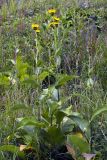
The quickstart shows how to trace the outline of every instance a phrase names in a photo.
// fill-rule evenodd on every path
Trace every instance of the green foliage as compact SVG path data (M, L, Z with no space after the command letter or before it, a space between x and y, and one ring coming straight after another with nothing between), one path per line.
M8 14L8 7L5 2L2 6L1 11L1 15L3 16L3 20L4 22L7 18Z
M0 146L0 151L8 152L6 151L11 152L12 152L12 153L17 155L23 158L24 157L24 153L20 152L19 147L18 147L11 145L2 145L4 146Z
M60 128L58 128L55 126L51 126L49 127L48 128L48 129L46 133L47 141L53 145L60 145L64 143L65 139L65 137Z
M23 81L28 78L29 78L29 75L27 74L28 64L27 63L23 63L22 58L20 57L18 57L16 63L16 70L17 78L18 78L22 81Z
M107 112L107 105L104 106L99 109L98 109L95 111L94 112L91 118L90 123L97 117L101 114Z
M66 138L68 138L68 143L74 146L75 149L81 153L86 153L90 152L90 147L88 142L83 138L81 138L77 135L70 135Z
M17 6L16 1L12 0L10 0L9 5L10 13L12 13L14 15L15 14L17 10Z
M0 85L3 85L8 86L10 83L9 78L5 75L2 73L0 75Z
M56 84L56 88L58 88L66 84L67 82L76 78L76 76L72 76L66 75L62 74L64 75L60 75L56 78L58 78L58 80Z

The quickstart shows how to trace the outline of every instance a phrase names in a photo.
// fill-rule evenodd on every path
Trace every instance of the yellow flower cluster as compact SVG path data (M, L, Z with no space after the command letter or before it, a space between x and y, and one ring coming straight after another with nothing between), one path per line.
M56 9L49 9L48 11L48 15L49 13L52 17L52 21L49 23L48 27L53 27L53 28L58 26L60 19L59 17L55 16L56 12L57 12ZM32 25L32 29L35 30L36 33L39 33L40 32L40 28L39 24L33 23Z
M59 23L60 19L59 17L55 16L54 16L57 11L54 9L49 9L48 12L50 14L54 17L51 18L53 19L52 22L49 23L49 27L55 27L56 26L57 27Z

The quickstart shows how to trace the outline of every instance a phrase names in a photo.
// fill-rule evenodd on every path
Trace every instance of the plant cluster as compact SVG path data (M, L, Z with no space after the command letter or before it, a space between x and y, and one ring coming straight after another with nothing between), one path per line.
M107 47L106 42L107 38L106 27L106 8L98 8L92 7L86 8L76 5L74 0L72 4L64 1L58 2L39 2L33 1L27 4L21 2L17 5L16 1L12 0L8 4L6 3L1 7L0 16L0 31L1 35L0 40L0 109L1 113L0 120L0 159L3 160L59 160L96 160L105 159L106 153L107 135L106 131L107 121L107 107L106 86L107 82L106 65L107 60L106 51Z

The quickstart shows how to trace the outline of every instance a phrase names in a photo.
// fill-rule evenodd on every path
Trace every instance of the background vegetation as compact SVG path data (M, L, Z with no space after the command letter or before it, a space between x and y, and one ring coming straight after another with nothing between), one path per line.
M107 2L104 0L87 1L65 0L25 0L19 1L12 0L8 1L0 1L0 160L52 160L61 160L65 159L70 160L90 160L94 157L94 160L106 160L107 154Z

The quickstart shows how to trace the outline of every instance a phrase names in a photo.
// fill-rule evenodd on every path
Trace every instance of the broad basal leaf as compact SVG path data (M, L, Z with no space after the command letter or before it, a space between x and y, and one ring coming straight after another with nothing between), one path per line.
M5 152L11 152L21 157L24 157L24 153L22 152L20 152L20 148L16 146L12 145L2 145L4 146L0 146L0 151Z
M79 153L89 152L90 151L90 147L89 144L84 137L80 137L80 136L73 134L75 135L69 135L67 136L67 140L68 144L73 145L75 149L75 150L79 150L81 152Z
M35 118L31 117L25 117L21 119L21 118L16 119L21 121L20 122L19 125L21 126L17 129L20 129L26 126L33 126L39 128L44 128L45 127L45 123L37 121Z
M71 120L72 119L83 132L87 131L88 127L89 124L87 120L84 119L78 115L77 116L70 114L72 115L68 116Z

